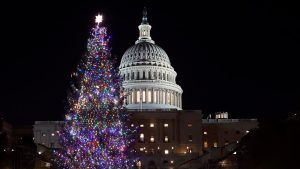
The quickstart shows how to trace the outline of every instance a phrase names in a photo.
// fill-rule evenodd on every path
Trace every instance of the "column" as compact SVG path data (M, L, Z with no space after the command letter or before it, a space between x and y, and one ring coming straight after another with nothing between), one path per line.
M129 92L127 92L127 104L131 104L131 93Z
M182 102L181 93L179 99L180 100L179 104L181 109L182 107Z
M171 98L170 103L171 105L175 105L173 103L174 100L173 95L174 97L173 92L172 90L170 94L170 100Z
M179 93L177 93L177 98L176 103L177 105L175 106L179 107Z
M147 81L149 78L148 76L149 74L147 70L144 70L145 74L145 77L144 77Z

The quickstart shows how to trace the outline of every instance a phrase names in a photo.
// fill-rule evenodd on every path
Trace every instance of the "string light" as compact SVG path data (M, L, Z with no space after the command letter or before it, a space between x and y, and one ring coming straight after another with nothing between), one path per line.
M110 37L108 36L106 27L98 26L102 21L102 15L96 16L96 24L91 33L87 46L87 51L85 57L78 67L76 73L71 74L76 80L77 85L71 85L75 88L70 94L68 98L68 110L66 116L65 124L62 131L58 132L62 149L53 152L56 156L55 163L62 168L88 168L92 169L105 168L130 168L136 160L132 154L132 146L135 140L134 135L137 129L129 125L129 115L124 106L124 95L121 89L122 81L118 71L115 67L115 61L111 56L111 51L109 44Z

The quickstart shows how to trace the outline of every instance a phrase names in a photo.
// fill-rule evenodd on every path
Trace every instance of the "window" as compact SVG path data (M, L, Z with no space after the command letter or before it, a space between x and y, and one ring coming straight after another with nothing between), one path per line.
M164 160L163 163L166 164L168 163L168 160Z
M167 149L165 149L164 152L165 155L168 155L169 154L169 150Z
M146 75L145 71L143 71L143 75L142 79L146 79L145 73ZM142 55L145 56L145 53Z
M142 132L140 135L140 140L138 141L143 142L144 142L144 134Z
M41 133L43 134L41 135L45 137L47 135L45 133Z
M143 128L144 126L144 124L140 124L140 127Z
M54 143L52 141L50 144L50 148L54 148Z
M192 142L192 135L188 135L188 141L191 142Z
M140 148L140 151L144 151L144 148Z
M166 129L168 127L168 123L165 123L164 126Z
M137 103L141 102L140 101L140 91L137 91Z
M53 134L52 132L51 136L55 136L54 132Z
M150 123L150 127L153 128L154 127L154 123Z
M218 146L217 142L214 142L213 145L213 147L218 147Z
M207 132L205 130L203 134L206 135L207 135Z
M240 134L240 131L238 130L237 129L236 134Z
M169 101L171 101L170 97L170 93L168 91L167 94L167 104L171 104L171 102Z
M136 164L137 167L142 167L142 165L141 161L138 161Z
M45 167L50 168L51 167L51 163L45 162Z
M204 141L204 148L208 148L208 142L206 141Z
M164 138L164 142L167 142L165 143L169 142L168 136L165 136Z
M150 136L150 142L153 143L155 142L154 136Z
M192 127L192 124L190 123L186 125L189 127Z
M153 103L156 103L156 91L154 91L153 94Z
M169 162L172 164L175 162L172 160Z
M147 31L143 30L143 36L146 36L146 32Z
M152 99L151 95L152 97L151 93L152 95L151 91L148 91L148 102L151 102L152 101L151 97Z

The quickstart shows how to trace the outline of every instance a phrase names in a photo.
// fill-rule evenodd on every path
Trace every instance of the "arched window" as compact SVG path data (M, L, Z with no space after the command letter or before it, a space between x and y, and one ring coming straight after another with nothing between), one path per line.
M132 76L131 79L134 79L134 72L132 72Z

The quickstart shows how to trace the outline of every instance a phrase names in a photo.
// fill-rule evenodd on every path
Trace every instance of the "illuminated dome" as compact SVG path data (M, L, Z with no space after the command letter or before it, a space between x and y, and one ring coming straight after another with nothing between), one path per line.
M150 34L151 26L147 21L147 13L144 9L142 22L139 26L139 37L135 44L126 50L126 51L122 57L119 69L124 80L123 83L124 90L127 96L126 103L127 101L126 107L129 109L148 109L152 110L159 109L174 109L181 110L182 108L181 100L182 90L180 86L176 84L176 78L177 74L172 67L168 56L165 51L152 40Z
M150 42L140 42L136 44L127 49L123 56L121 61L120 68L124 68L137 65L146 65L161 66L169 68L172 68L170 62L170 61L165 51L160 47Z

